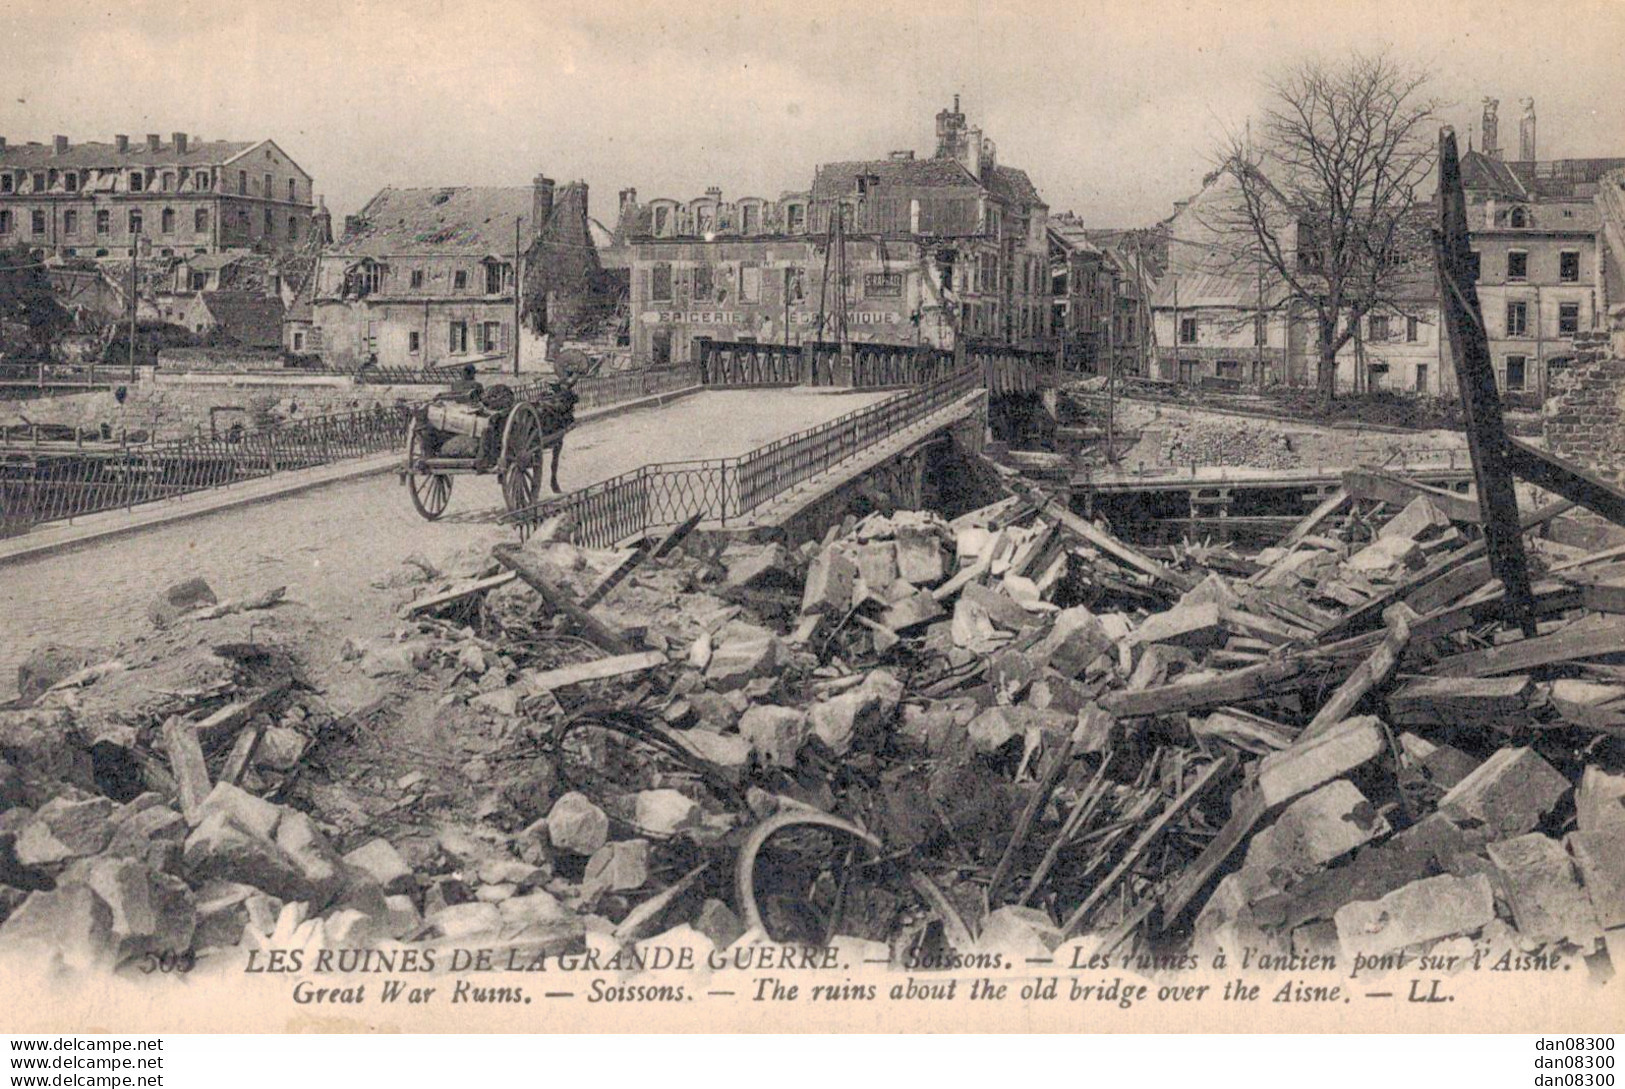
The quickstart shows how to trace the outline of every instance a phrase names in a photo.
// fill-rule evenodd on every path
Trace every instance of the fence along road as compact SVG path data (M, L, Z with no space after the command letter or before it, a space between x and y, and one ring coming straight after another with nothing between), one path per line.
M415 552L437 562L462 549L484 550L515 535L514 528L495 524L502 497L494 478L458 479L446 518L431 524L418 517L394 473L362 478L103 541L93 546L5 564L0 586L0 612L7 630L0 642L0 701L13 694L17 664L44 641L98 648L149 632L144 608L160 588L195 574L208 579L223 600L287 584L290 598L321 605L323 614L349 633L368 638L393 630L393 596L370 585L405 571L402 562ZM560 487L580 490L653 461L736 456L898 394L801 390L700 391L658 407L643 408L583 423L565 441Z

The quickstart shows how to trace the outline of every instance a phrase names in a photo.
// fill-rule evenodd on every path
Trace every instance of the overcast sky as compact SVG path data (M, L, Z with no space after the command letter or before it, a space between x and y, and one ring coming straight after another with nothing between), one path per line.
M1401 62L1427 67L1463 138L1485 94L1500 98L1502 146L1517 148L1518 97L1537 99L1541 157L1625 155L1625 1L1474 0L1113 0L962 0L782 2L778 0L552 0L483 4L451 0L125 0L117 4L54 0L10 0L4 22L0 131L11 140L95 139L181 130L211 138L273 138L312 174L336 216L354 211L382 186L525 185L536 172L590 182L593 215L613 225L617 189L687 198L717 184L731 197L807 187L817 162L882 156L892 149L934 150L933 116L958 91L969 119L997 143L1000 162L1026 168L1053 211L1074 210L1095 226L1149 224L1199 185L1219 132L1261 108L1264 74L1304 58L1388 47Z

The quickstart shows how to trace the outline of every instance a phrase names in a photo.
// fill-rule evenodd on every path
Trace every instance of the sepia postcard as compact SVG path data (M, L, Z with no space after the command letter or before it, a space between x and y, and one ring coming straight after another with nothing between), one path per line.
M1619 3L947 0L936 4L385 0L101 4L18 0L7 14L0 100L0 966L7 1032L1620 1032L1625 1025L1625 9Z

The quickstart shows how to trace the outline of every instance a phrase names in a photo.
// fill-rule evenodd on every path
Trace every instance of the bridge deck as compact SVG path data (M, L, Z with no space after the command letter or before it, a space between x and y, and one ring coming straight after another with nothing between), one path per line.
M147 632L145 605L162 587L194 575L205 576L223 600L287 583L290 599L323 603L323 613L349 620L365 638L393 628L392 595L370 584L403 572L402 562L414 552L438 561L459 550L484 550L515 533L491 522L501 508L501 492L494 478L458 479L446 518L431 524L419 518L391 472L173 524L10 565L0 585L0 617L6 617L7 638L0 641L0 700L13 692L17 664L35 647L46 641L95 647ZM697 393L656 408L641 409L582 423L566 440L560 486L574 490L651 462L739 455L775 439L824 422L894 394L784 389Z

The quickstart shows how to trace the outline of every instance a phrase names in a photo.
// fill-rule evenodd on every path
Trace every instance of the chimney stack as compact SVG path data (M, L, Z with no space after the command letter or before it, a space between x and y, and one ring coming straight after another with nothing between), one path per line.
M175 132L172 137L176 153L180 155L186 154L188 145L188 137L186 133L182 132Z
M64 135L55 135L53 138L53 155L59 156L65 154L69 147L69 138Z
M1535 105L1532 97L1520 100L1525 112L1520 122L1520 161L1533 162L1537 158Z
M4 136L0 136L0 153L3 153L6 149L7 145L6 143L6 139Z
M159 134L147 134L147 147L150 152L157 152L161 146L161 138Z
M1481 135L1484 155L1492 159L1499 160L1502 156L1498 138L1498 99L1485 97L1482 101Z
M637 202L637 191L634 186L619 191L619 213L624 216L627 209L631 206L635 206Z
M119 154L127 153L129 145L129 137L124 134L119 134L114 137L116 150Z
M712 201L720 204L722 196L722 188L715 186L707 188L705 192L706 197Z
M554 204L555 184L554 180L538 173L533 180L532 233L539 236L545 231L552 214Z

